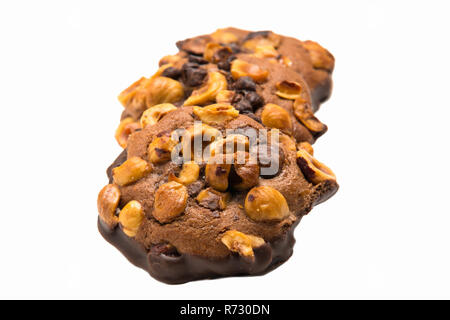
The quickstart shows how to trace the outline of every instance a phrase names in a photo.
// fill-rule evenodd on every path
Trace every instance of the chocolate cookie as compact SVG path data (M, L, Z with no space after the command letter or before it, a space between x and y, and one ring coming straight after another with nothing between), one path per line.
M237 69L247 74L229 83L226 75L210 63L196 60L197 65L206 67L206 79L200 87L185 95L184 106L164 105L141 117L142 129L131 134L126 149L107 171L111 182L98 195L99 229L104 238L115 246L135 265L149 272L154 278L167 283L175 284L195 280L230 276L259 275L272 270L284 262L291 256L294 243L293 233L300 220L317 204L331 197L338 189L335 176L331 170L314 158L311 145L304 141L299 143L293 138L295 130L288 125L296 108L289 98L283 103L282 96L296 95L296 103L301 104L308 89L305 85L299 93L295 84L304 85L296 72L292 71L289 84L280 84L278 89L283 95L266 102L259 115L242 112L229 96L242 91L244 96L252 91L267 100L264 85L259 84L258 77L264 77L266 84L280 80L282 75L263 76L272 73L271 63L260 58L243 54L233 61L239 61ZM171 84L165 95L175 95L179 85L163 79ZM228 85L233 88L233 94L227 92ZM240 63L253 65L241 68ZM170 69L169 74L177 73Z
M120 94L119 99L125 108L120 124L116 132L116 138L122 147L126 149L128 136L145 125L152 124L168 113L181 106L203 106L215 103L225 103L233 105L238 111L270 128L277 128L296 139L297 143L306 142L313 144L317 138L327 131L327 127L313 115L320 103L329 97L331 90L331 74L334 64L334 60L330 53L317 44L309 41L303 42L298 40L277 35L271 32L250 32L232 28L218 30L212 34L184 40L177 44L180 49L178 54L161 58L159 70L150 78L141 78Z

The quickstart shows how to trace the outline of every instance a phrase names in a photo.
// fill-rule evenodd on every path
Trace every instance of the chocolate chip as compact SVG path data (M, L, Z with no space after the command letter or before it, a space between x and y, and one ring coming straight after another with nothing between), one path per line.
M235 89L240 90L255 91L256 89L256 84L251 77L245 76L240 78L235 82L234 87Z
M217 65L219 69L226 71L230 71L231 67L231 64L227 61L220 61Z
M209 62L201 57L193 55L189 55L188 60L189 62L199 64L199 65L206 64Z
M162 76L170 78L177 80L181 75L181 70L173 67L168 67L163 71Z
M195 87L200 85L204 82L203 81L207 74L207 71L204 69L198 68L198 64L197 67L193 66L192 63L187 63L183 65L182 70L182 80L185 85L191 87Z
M251 32L245 37L244 42L251 39L259 37L267 38L269 36L270 32L271 31L259 31L255 32Z
M237 109L240 113L244 114L248 113L252 113L253 112L253 108L250 102L246 99L242 99L235 105L236 111Z
M252 108L256 109L264 105L264 100L260 95L255 92L249 92L245 94L245 99L249 101L249 103L254 107Z
M232 44L228 44L228 46L232 51L232 52L236 54L236 53L240 53L242 51L239 45L235 43L230 43Z

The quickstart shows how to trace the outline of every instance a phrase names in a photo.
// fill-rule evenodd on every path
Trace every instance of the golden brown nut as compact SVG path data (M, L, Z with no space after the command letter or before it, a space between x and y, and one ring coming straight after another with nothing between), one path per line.
M212 39L217 42L220 43L227 44L231 43L236 42L239 40L236 35L223 29L218 29L212 34L211 35Z
M264 108L261 115L261 120L264 125L270 128L274 128L279 129L288 134L292 134L292 122L290 114L283 108L277 105L269 103Z
M230 90L220 90L216 96L216 103L224 103L229 104L232 102L235 95L235 92Z
M120 186L124 186L130 184L139 180L146 176L146 175L152 171L152 167L144 160L138 157L131 157L118 167L117 167L112 170L114 182Z
M211 124L222 123L233 119L239 116L239 111L235 109L232 105L226 104L214 104L204 107L194 107L193 110L195 115L200 118L201 121L207 124Z
M301 96L302 88L300 84L296 82L292 81L285 81L277 82L276 86L277 90L275 94L282 98L290 100L294 100L300 97Z
M126 89L121 92L118 97L119 100L124 107L126 107L132 100L136 95L137 92L148 79L144 77L141 77L140 79L135 82Z
M276 221L284 219L290 215L290 211L285 198L278 190L267 186L259 186L261 187L256 187L250 190L245 200L245 211L250 218L256 221Z
M161 223L168 223L172 221L183 213L185 209L187 204L188 194L187 188L183 185L175 181L171 181L160 186L155 194L154 208L153 213L153 217Z
M279 44L281 40L281 37L275 34L271 33L268 37L255 37L244 42L242 47L246 50L251 52L255 52L256 51L258 47L269 47L269 46L275 49Z
M207 208L211 210L222 210L226 209L227 203L231 197L230 193L222 193L215 190L211 188L208 188L201 191L196 198L196 200L200 206Z
M201 123L200 125L195 125L188 128L184 133L181 139L182 149L182 153L185 160L193 160L195 156L196 163L204 162L203 155L204 149L218 138L221 137L221 132L217 129L205 124ZM195 150L196 146L195 141L201 142L201 150Z
M230 230L225 232L221 239L222 243L231 251L236 252L243 256L248 257L254 258L254 254L253 249L261 246L265 244L264 239L256 236L244 234L244 233L234 230Z
M332 72L334 68L334 58L330 52L324 48L319 44L313 41L303 41L303 46L307 49L311 58L314 68L319 69L323 69L329 72Z
M157 164L161 164L170 160L171 160L171 155L172 151L179 142L172 140L170 136L162 135L164 136L157 137L149 144L148 151L148 158L151 163Z
M232 62L231 69L231 73L234 79L236 80L242 77L247 76L251 77L254 81L259 82L263 82L268 78L269 72L263 69L257 65L249 63L239 59L237 59Z
M132 200L126 204L124 208L120 211L119 216L119 221L122 226L122 229L125 234L130 237L135 237L140 226L144 218L144 210L141 204L137 200Z
M309 104L305 102L301 97L295 100L293 107L296 118L310 131L317 137L321 135L327 131L327 126L319 121L315 116Z
M233 188L240 190L244 190L249 189L253 187L259 183L260 168L258 164L256 159L251 159L248 152L237 151L234 155L233 174L231 179Z
M302 149L309 153L312 157L314 154L314 150L312 146L309 142L301 142L297 145L298 149Z
M159 66L161 66L169 64L173 65L174 64L178 62L182 59L181 56L177 55L166 55L168 56L164 56L159 62Z
M292 137L282 134L280 134L279 137L279 141L281 145L286 149L284 150L293 151L297 151L297 147L295 141Z
M229 184L228 179L229 174L231 169L231 163L226 163L226 159L223 155L218 156L209 159L207 166L206 164L205 174L206 182L213 188L219 191L223 192L227 190Z
M173 104L167 103L163 103L165 104L159 104L151 107L144 112L141 117L140 122L142 128L144 128L149 125L153 125L157 123L160 119L168 113L173 111L177 109Z
M231 163L233 160L233 154L237 151L249 151L249 139L247 136L240 134L229 134L224 138L215 140L214 142L209 145L209 153L211 157L221 154L225 154L228 163Z
M198 180L199 176L200 168L198 164L194 162L190 161L192 162L188 162L184 163L181 172L179 173L179 177L177 177L172 173L169 174L168 180L171 181L175 181L184 185L188 185Z
M198 89L193 91L191 95L184 103L185 106L203 105L211 102L215 101L218 92L222 91L227 89L227 81L224 75L218 72L214 71L210 71L208 74L208 78L204 85Z
M117 185L112 184L108 184L101 190L98 196L97 203L99 215L101 219L109 228L113 229L117 225L118 219L115 214L118 206L121 194L119 189Z
M207 44L205 50L203 58L209 62L217 64L219 62L225 59L232 54L232 50L229 47L220 45L221 44L211 42Z
M125 149L127 146L127 142L130 135L137 130L141 128L141 126L139 122L135 122L131 117L127 117L121 121L115 133L115 138L118 143L121 147Z
M280 63L285 66L287 67L291 67L293 63L291 59L290 58L286 56L283 56L279 58L279 63Z
M160 104L165 103L173 103L181 100L184 96L184 90L183 86L180 82L170 78L161 76L157 76L149 81L148 82L143 89L146 95L146 104L147 108Z
M336 181L336 177L332 170L322 163L317 160L310 154L306 150L300 149L297 153L297 163L305 177L308 181L314 184L318 184L324 181Z

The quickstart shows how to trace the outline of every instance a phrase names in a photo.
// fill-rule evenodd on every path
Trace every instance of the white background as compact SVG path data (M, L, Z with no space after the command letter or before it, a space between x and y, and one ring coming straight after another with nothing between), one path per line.
M1 116L0 135L2 144L0 174L1 207L0 256L0 298L41 298L252 299L375 298L450 298L449 131L449 7L445 1L241 1L2 1L0 5L0 72ZM317 158L331 167L338 176L341 188L335 197L314 209L302 222L296 232L297 243L293 257L279 269L263 277L226 279L169 286L158 282L130 264L119 252L103 240L96 229L96 199L98 191L106 182L105 169L121 150L112 137L122 109L116 98L118 93L139 77L152 75L161 56L176 52L175 41L211 31L227 25L253 30L271 29L278 33L319 41L336 56L333 97L320 110L318 117L329 126L329 131L315 146Z

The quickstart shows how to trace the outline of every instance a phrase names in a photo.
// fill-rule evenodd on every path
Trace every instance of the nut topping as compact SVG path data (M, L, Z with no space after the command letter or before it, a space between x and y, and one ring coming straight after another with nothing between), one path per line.
M309 142L301 142L297 144L298 149L302 149L309 153L312 157L314 154L314 150L312 146Z
M112 229L117 225L118 219L115 213L118 206L121 194L119 189L117 185L112 184L108 184L101 190L98 196L97 203L98 208L99 216L104 223L111 229Z
M308 181L314 184L318 184L324 181L336 181L336 177L332 170L325 165L314 158L311 154L301 148L297 153L297 163L305 177Z
M206 104L209 102L215 101L217 94L221 91L227 89L227 81L225 76L218 72L212 71L208 73L208 79L204 85L198 89L193 91L191 95L184 103L185 106L202 105Z
M179 175L179 177L177 177L172 173L169 174L168 180L171 181L175 181L179 183L184 185L188 185L198 180L199 176L200 169L199 165L194 162L190 161L192 162L187 162L183 164L183 167Z
M207 208L214 211L217 210L222 210L226 209L227 203L231 197L230 193L222 193L215 190L211 188L208 188L201 191L196 198L196 200L200 206Z
M265 81L269 75L268 71L261 68L257 64L252 64L242 60L237 59L232 62L231 69L231 73L234 79L236 80L242 77L247 76L251 77L255 81L260 83Z
M217 43L208 43L205 49L204 56L203 56L206 61L216 64L222 61L226 61L228 57L232 55L232 51L229 47L223 46Z
M117 167L112 170L114 182L120 186L124 186L135 182L141 179L151 172L152 170L151 166L144 160L138 157L131 157L118 167Z
M200 118L200 120L208 124L221 123L231 120L239 116L239 112L232 105L226 104L215 104L204 107L205 108L199 107L193 107L194 114Z
M319 44L313 41L304 41L303 44L308 51L310 55L314 68L319 69L323 69L329 72L332 72L334 68L334 59L330 52L324 48Z
M144 211L142 205L137 200L132 200L126 204L124 208L120 211L119 216L119 221L125 234L130 237L135 237L140 226L144 218Z
M153 125L157 123L160 119L168 113L177 109L173 104L167 103L163 103L165 104L159 104L151 107L144 112L141 117L140 122L142 128L144 128L149 125Z
M136 95L138 91L148 79L144 78L146 77L141 77L140 79L135 82L126 89L121 92L118 97L119 100L124 107L127 107L128 105Z
M290 100L294 100L300 97L301 96L302 88L300 84L296 82L292 81L284 81L276 83L276 86L277 90L275 94L282 98Z
M254 258L254 254L253 249L261 246L265 244L264 239L256 236L244 234L244 233L234 230L230 230L225 232L221 239L222 243L231 251L239 253L242 256Z
M255 221L278 221L290 216L290 211L287 202L283 195L276 189L266 186L259 186L261 187L256 187L250 190L245 200L245 210L248 216Z
M148 150L148 158L151 163L157 164L161 164L171 160L171 153L174 148L178 143L177 141L171 139L171 136L164 135L155 138L149 145Z
M237 36L230 32L228 32L223 29L218 29L212 34L211 35L212 39L217 42L225 44L234 43L232 42L237 42L238 40Z
M146 86L146 102L147 108L160 104L165 103L172 103L176 102L180 100L184 97L184 89L182 85L179 81L166 77L159 76L150 80Z
M161 223L168 223L172 221L183 213L186 207L187 203L188 195L187 188L183 185L175 181L171 181L160 186L155 194L154 208L153 213L153 217Z
M134 121L131 117L127 117L121 121L115 133L115 138L118 143L121 147L125 149L127 146L127 142L130 135L137 130L141 128L140 124L139 123Z
M301 97L295 100L293 107L296 118L310 131L317 137L323 134L327 131L327 126L319 121L315 116L309 104L305 102Z
M234 189L240 190L244 190L249 189L253 187L259 183L259 179L260 169L257 163L256 159L250 159L250 155L246 152L239 151L234 154L234 161L233 170L231 176L231 182Z
M206 182L213 188L219 191L223 192L227 190L229 184L228 179L229 174L231 169L231 164L227 164L225 160L225 156L221 156L217 155L216 157L210 158L206 167L205 172Z
M279 129L283 131L288 134L292 134L292 122L290 114L283 108L277 105L269 103L264 108L261 115L261 119L263 124L268 127L273 128Z
M235 95L235 92L230 90L220 90L216 96L216 102L218 103L231 104Z

